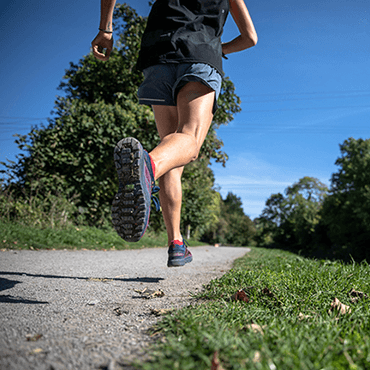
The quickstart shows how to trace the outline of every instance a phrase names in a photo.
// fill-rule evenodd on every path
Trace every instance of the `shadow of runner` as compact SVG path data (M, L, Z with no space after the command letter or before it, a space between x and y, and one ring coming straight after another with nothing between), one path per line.
M16 284L21 283L20 281L11 280L3 278L0 278L0 291L13 288Z
M39 301L26 299L19 297L14 297L10 295L0 295L0 303L13 303L34 304L47 304L50 302ZM15 285L23 282L1 278L0 279L0 291L1 291L13 288Z
M157 283L165 279L160 277L147 277L125 278L104 278L84 277L66 276L52 275L34 274L23 272L8 272L0 271L0 275L21 276L37 277L59 279L67 279L88 280L92 280L96 279L98 280L113 281L130 282ZM1 282L1 277L0 280ZM6 280L8 279L3 279ZM15 282L18 283L20 282Z
M13 303L18 304L16 303L29 304L49 304L49 302L39 301L24 299L20 297L13 297L9 295L0 295L0 303Z

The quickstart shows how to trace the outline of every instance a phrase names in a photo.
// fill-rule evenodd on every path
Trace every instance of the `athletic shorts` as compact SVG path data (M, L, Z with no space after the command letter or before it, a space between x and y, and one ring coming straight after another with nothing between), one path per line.
M158 64L144 69L144 80L138 90L139 103L146 105L159 105L176 106L176 101L177 95L181 88L191 81L197 81L202 83L215 91L215 100L213 108L213 114L217 109L217 100L220 93L222 78L215 68L203 63L182 63L178 64L172 63L166 64Z

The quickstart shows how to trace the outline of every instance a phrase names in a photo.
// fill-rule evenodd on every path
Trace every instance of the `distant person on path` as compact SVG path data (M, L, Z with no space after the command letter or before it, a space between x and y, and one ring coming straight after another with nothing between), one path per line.
M149 154L145 151L139 141L133 138L125 138L117 143L114 153L114 158L119 180L119 188L112 205L112 214L113 224L119 235L128 242L138 241L144 234L148 225L152 192L158 191L154 181L159 179L161 206L168 237L168 267L181 266L192 261L192 256L183 239L180 230L180 220L182 197L181 176L185 165L196 159L207 134L217 107L217 99L220 92L223 72L222 67L222 56L249 48L257 44L257 34L246 6L243 0L157 0L153 5L148 18L147 26L143 35L137 66L144 74L144 81L138 91L139 103L152 106L161 142ZM92 41L93 55L102 62L108 60L113 47L112 28L113 13L116 0L101 0L101 18L98 36ZM223 29L229 10L240 32L239 36L229 42L221 43Z

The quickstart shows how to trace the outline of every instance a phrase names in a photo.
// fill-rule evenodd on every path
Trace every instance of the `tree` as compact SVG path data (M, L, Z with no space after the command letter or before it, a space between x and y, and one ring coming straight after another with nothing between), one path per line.
M331 184L329 195L325 200L322 212L323 224L327 227L329 239L334 246L347 248L349 253L359 258L366 258L370 259L370 139L365 140L350 138L340 145L341 157L338 158L335 163L340 169L332 175Z
M224 200L221 197L221 212L217 223L213 224L211 228L206 229L206 231L203 235L202 240L212 243L216 243L227 244L237 246L243 246L250 245L253 241L256 232L254 224L248 216L244 214L241 198L231 192L229 192Z
M312 242L316 227L320 220L320 212L327 190L327 186L315 178L309 177L304 177L285 190L285 196L280 193L271 195L267 201L261 217L258 220L259 225L262 225L258 237L260 243L264 240L271 240L281 245L297 248L305 248Z
M100 225L110 213L110 204L118 185L112 155L115 143L125 136L133 136L140 140L145 148L150 151L159 141L153 114L149 107L139 105L136 92L143 78L142 73L136 70L135 65L138 54L141 36L145 27L146 19L138 15L132 8L125 4L117 4L114 14L115 23L114 27L118 40L108 62L101 62L95 59L91 53L80 60L78 64L71 63L59 87L64 92L64 96L58 97L55 103L55 118L49 120L48 126L34 127L28 135L18 136L17 143L20 149L27 153L19 155L16 163L6 164L12 188L19 191L33 187L37 184L44 193L52 192L61 195L72 195L76 197L80 211L85 215L90 224ZM219 101L220 105L199 156L202 169L208 166L211 157L225 164L227 156L221 149L223 144L216 134L216 129L222 124L227 124L240 109L240 99L234 94L234 84L228 79L224 79ZM185 191L192 195L185 197L184 209L190 211L193 203L197 203L204 214L192 212L192 225L202 225L214 207L208 195L203 195L195 188L202 184L209 193L213 185L213 175L211 170L203 171L206 180L192 177L190 168L184 175ZM157 228L160 228L160 222L154 222Z
M185 166L182 180L183 184L183 205L181 211L181 226L184 236L188 237L192 234L198 236L202 235L206 230L214 228L219 219L220 213L220 195L213 189L214 181L214 175L212 171L208 166L209 161L200 159Z

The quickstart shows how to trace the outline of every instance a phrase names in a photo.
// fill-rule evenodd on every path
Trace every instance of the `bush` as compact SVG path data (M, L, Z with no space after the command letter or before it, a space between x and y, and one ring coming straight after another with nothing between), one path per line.
M12 190L2 188L0 191L0 218L4 221L10 221L19 223L30 226L58 228L65 228L77 224L81 221L81 216L75 203L77 197L72 196L68 198L59 194L53 194L49 191L48 193L44 194L40 185L38 184L31 188L28 194L24 193L17 197Z

